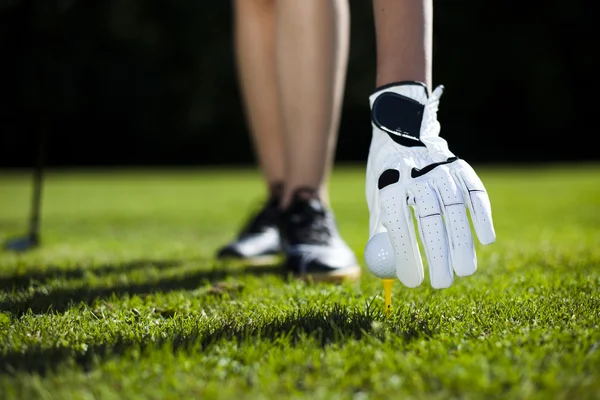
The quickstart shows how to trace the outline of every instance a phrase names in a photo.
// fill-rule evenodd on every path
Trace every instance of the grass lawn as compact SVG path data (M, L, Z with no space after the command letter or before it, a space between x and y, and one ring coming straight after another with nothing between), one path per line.
M473 277L457 278L451 289L431 290L428 280L416 290L394 285L392 315L384 317L381 283L365 269L361 281L337 286L294 282L272 266L245 271L241 266L220 264L211 259L215 249L233 236L249 211L260 202L263 193L259 175L253 170L50 171L44 194L43 247L25 255L0 252L0 399L210 399L295 399L600 399L600 165L476 168L491 196L498 242L490 246L477 246L479 269ZM331 196L341 232L361 260L368 233L368 216L364 195L364 170L359 167L339 167L332 177ZM30 192L29 174L0 172L0 240L25 232Z

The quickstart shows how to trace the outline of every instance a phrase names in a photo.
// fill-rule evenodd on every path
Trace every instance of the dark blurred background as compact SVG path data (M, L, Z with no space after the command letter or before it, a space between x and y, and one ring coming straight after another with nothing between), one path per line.
M0 0L0 167L24 167L34 164L36 137L43 127L48 133L46 163L53 166L184 165L251 164L254 160L244 121L234 68L230 1L170 0ZM483 163L596 160L599 153L582 138L597 136L593 82L598 66L595 15L584 0L532 2L486 2L467 0L463 1L434 1L434 83L446 86L439 113L443 134L456 154L472 162ZM375 86L375 45L371 0L351 0L352 32L348 78L337 157L338 162L365 162L370 136L368 97Z

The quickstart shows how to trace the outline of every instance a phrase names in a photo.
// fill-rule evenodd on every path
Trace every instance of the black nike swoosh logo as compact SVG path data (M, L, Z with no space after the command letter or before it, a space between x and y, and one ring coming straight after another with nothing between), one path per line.
M458 157L453 157L449 158L445 161L431 164L421 169L414 167L412 168L411 172L411 176L412 178L416 178L424 175L431 171L435 168L441 165L448 164L458 160Z

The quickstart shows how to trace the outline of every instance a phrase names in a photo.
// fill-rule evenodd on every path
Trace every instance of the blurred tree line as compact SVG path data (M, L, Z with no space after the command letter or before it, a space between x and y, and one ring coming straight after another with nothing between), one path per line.
M254 161L240 102L233 57L231 1L169 0L0 0L0 167L28 166L34 161L36 136L42 127L48 131L47 162L52 165L205 164L240 164ZM443 134L456 154L472 162L512 162L598 159L597 152L581 139L596 135L592 83L599 64L592 52L598 48L593 13L584 1L494 2L440 0L434 3L434 83L446 86L439 113ZM352 37L348 77L337 157L338 161L365 161L370 139L368 96L375 87L375 42L371 0L350 0Z

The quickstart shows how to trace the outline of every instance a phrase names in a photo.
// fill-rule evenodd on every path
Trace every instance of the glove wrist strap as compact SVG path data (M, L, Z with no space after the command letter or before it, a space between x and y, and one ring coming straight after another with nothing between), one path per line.
M377 88L374 94L370 97L372 122L375 126L384 132L395 142L402 146L409 147L424 147L425 145L420 139L421 128L425 106L428 96L427 88L423 83L411 81L403 81L389 84Z

